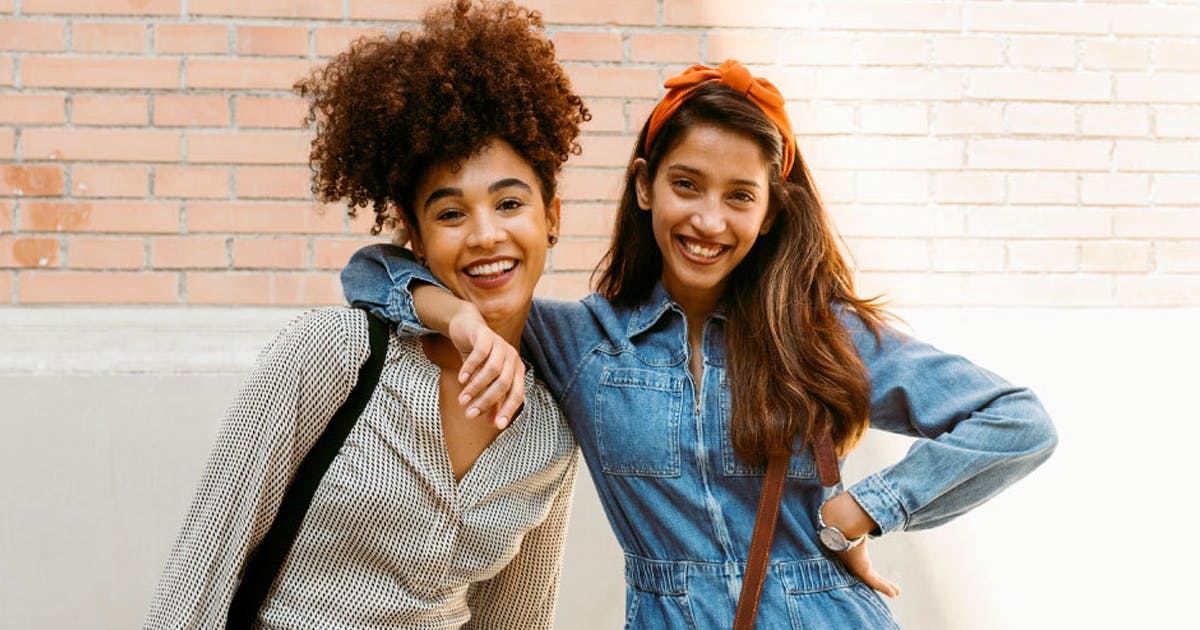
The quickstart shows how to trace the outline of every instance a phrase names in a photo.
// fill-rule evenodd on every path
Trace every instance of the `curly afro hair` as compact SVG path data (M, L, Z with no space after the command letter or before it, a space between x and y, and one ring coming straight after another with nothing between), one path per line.
M494 137L505 140L533 166L547 204L555 194L556 176L569 155L579 153L579 125L592 117L554 57L554 46L545 38L541 15L510 2L457 0L431 10L423 19L423 32L359 39L326 66L317 69L294 87L309 102L305 125L317 124L310 156L314 192L321 201L346 200L351 217L359 207L371 206L376 214L373 235L395 218L394 208L415 228L412 206L416 186L427 168L442 164L458 165Z

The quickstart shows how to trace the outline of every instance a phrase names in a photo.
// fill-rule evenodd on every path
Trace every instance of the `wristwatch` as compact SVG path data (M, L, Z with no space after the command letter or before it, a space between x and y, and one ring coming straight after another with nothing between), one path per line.
M848 551L854 548L863 542L868 536L864 535L854 539L848 539L842 531L836 527L827 525L823 520L822 513L823 504L817 511L818 536L822 544L827 548L837 553Z

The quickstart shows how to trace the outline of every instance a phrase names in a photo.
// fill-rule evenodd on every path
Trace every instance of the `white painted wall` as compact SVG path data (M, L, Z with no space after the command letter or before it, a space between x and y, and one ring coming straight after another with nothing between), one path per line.
M1052 413L1060 433L1060 450L1044 467L984 507L937 531L894 535L872 543L877 564L905 590L892 607L908 628L933 630L1178 627L1188 618L1191 572L1200 555L1185 528L1195 514L1192 485L1200 479L1191 468L1200 419L1194 401L1198 378L1200 308L1143 310L1052 309L921 309L901 312L919 335L947 350L962 353L1016 382L1034 386ZM222 411L262 343L297 311L288 309L0 308L0 628L136 628L190 497ZM618 629L624 601L620 555L585 475L581 477L565 566L559 628ZM872 433L847 464L848 482L903 455L906 439Z

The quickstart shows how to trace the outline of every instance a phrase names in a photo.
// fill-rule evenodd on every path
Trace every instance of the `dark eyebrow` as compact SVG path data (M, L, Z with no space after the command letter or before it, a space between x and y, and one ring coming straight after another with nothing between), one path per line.
M424 207L427 208L434 202L444 197L455 196L463 196L463 191L459 188L442 187L432 192L428 197L424 203Z
M680 163L676 163L669 166L668 168L680 170L698 177L704 177L704 173L697 169ZM747 179L735 179L730 183L737 185L756 188L760 188L760 185L755 181Z
M528 193L532 193L532 187L522 180L515 178L506 178L492 183L488 188L488 194L493 193L504 188L513 187L521 188Z

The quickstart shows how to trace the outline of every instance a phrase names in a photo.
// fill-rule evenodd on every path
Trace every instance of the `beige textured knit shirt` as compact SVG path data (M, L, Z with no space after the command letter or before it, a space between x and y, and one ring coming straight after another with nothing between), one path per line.
M258 627L276 629L536 629L552 627L563 546L578 458L571 432L546 388L527 372L525 410L492 442L462 479L456 482L443 437L438 402L439 369L426 358L417 339L392 335L378 386L320 484L291 551L260 614ZM145 629L223 628L233 590L248 555L268 529L293 471L352 389L369 352L366 314L347 308L322 308L303 314L282 331L265 350L226 415L197 492L154 595Z

